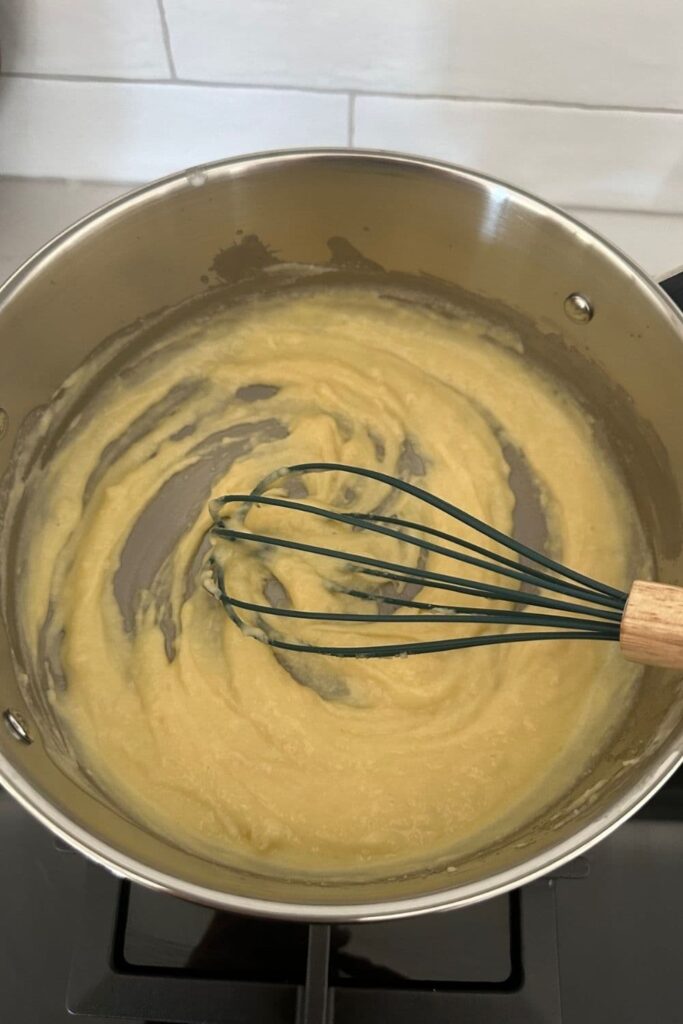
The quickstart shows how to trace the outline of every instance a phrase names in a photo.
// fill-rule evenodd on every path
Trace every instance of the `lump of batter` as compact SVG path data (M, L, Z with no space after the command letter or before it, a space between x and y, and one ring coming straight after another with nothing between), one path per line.
M618 475L597 445L586 413L525 357L521 344L497 344L487 325L360 289L320 288L246 302L210 319L176 328L96 393L58 445L42 475L26 552L32 568L18 581L22 627L36 677L47 672L55 706L82 763L119 806L147 827L211 858L300 872L384 871L483 846L536 814L575 780L626 707L638 669L623 660L615 644L580 641L527 643L387 660L344 660L302 655L286 657L240 632L201 583L211 496L249 491L276 467L311 461L340 462L401 475L510 533L516 509L508 451L520 452L546 518L548 550L567 564L618 587L628 583L633 556L634 514ZM377 495L361 490L356 502L377 503ZM390 624L374 635L383 641L393 636Z

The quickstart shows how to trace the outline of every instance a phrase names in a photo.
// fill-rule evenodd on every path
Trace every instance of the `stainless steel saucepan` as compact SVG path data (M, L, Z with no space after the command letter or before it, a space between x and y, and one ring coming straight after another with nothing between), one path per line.
M405 274L522 332L528 350L577 392L624 472L653 550L658 580L683 584L683 319L666 294L628 259L571 217L520 191L468 171L423 160L379 153L315 151L268 154L197 167L138 190L90 215L47 245L8 280L0 294L0 475L8 469L17 435L93 347L143 321L156 311L193 299L198 306L226 290L249 289L272 262L324 264L331 273L404 279ZM86 773L64 762L48 701L12 656L13 533L16 517L5 513L0 538L6 557L0 590L5 623L0 632L0 775L2 783L38 818L79 850L121 875L189 899L239 911L311 919L364 919L407 915L466 904L518 886L580 854L626 819L662 784L681 760L683 744L683 690L680 674L650 668L625 721L570 793L518 832L458 864L455 872L438 866L403 876L356 882L287 878L222 866L185 851L133 821L94 787Z

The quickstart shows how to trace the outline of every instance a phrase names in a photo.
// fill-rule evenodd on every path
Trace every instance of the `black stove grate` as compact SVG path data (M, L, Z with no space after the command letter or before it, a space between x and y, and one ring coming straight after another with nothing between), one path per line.
M406 921L344 926L264 921L210 911L132 886L93 866L88 867L82 926L75 945L66 1003L72 1014L187 1024L228 1024L233 1021L312 1024L375 1024L380 1020L401 1024L497 1021L554 1024L561 1021L554 881L543 879L520 892L465 910ZM156 900L178 912L182 943L174 943L166 927L166 945L154 941L154 915L149 910ZM181 921L208 915L209 927L188 953L188 930ZM491 937L493 956L479 957L487 936ZM442 957L433 955L440 940L447 944ZM583 873L582 862L565 874ZM474 974L463 973L470 958ZM496 981L480 977L486 973L496 975ZM138 934L137 914L144 928ZM140 963L144 956L157 964Z
M434 1024L601 1024L681 1024L682 997L680 921L683 913L683 768L635 817L581 859L511 895L456 911L400 921L332 926L268 921L221 913L120 881L66 849L0 789L0 1019L16 1024L64 1024L73 1019L64 1002L86 1024L111 1024L118 1020L196 1024Z

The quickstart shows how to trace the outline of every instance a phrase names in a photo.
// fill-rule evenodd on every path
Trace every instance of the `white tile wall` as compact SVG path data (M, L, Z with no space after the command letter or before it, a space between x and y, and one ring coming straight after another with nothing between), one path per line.
M506 0L211 0L0 0L0 174L136 182L222 155L286 146L349 145L400 149L467 164L523 186L564 205L585 207L634 246L654 252L660 237L664 267L679 238L662 212L683 212L683 4L678 0ZM627 211L640 211L627 229Z
M171 71L162 32L161 10L156 0L0 0L0 52L3 71L31 73L105 76L129 78L169 78Z
M576 209L571 212L580 220L613 243L655 278L660 279L683 266L683 216L636 213L629 211L619 212Z
M683 211L683 114L598 110L491 102L358 96L355 102L355 142L358 146L410 151L462 164L505 179L559 204Z
M149 180L193 164L243 152L310 145L345 146L347 138L348 100L344 95L258 89L230 89L172 84L131 84L10 78L3 81L0 102L0 138L11 142L0 147L0 174L130 181Z
M637 0L415 0L233 0L164 0L176 66L180 76L213 81L273 84L421 94L546 100L601 105L678 108L683 104L683 62L680 58L680 41L683 30L683 6L675 0L655 0L647 6Z
M295 86L432 92L442 90L449 77L448 41L452 37L457 4L454 0L296 0L223 0L164 0L176 66L179 75L190 78L243 83L250 82Z

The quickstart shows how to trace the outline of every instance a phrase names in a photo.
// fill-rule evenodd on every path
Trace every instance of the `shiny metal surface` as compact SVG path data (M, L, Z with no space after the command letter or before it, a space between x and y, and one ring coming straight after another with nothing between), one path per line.
M7 729L12 737L16 740L25 744L30 744L32 739L22 715L8 708L4 710L2 716Z
M247 286L269 258L326 266L331 272L384 274L388 280L413 278L427 288L522 333L528 353L574 389L624 473L652 548L661 581L683 582L683 320L665 294L630 261L572 218L499 182L434 162L375 153L323 151L268 154L195 168L136 191L88 217L43 248L0 289L0 405L7 411L7 430L0 442L0 474L8 467L19 427L96 345L157 310L192 299L200 303L224 288ZM72 845L120 874L189 899L246 912L312 919L362 919L406 915L478 901L526 882L584 851L636 810L674 771L683 753L683 697L679 675L650 669L623 726L596 755L591 769L564 798L516 834L460 863L439 863L412 875L354 882L283 877L225 867L190 854L140 826L93 788L85 772L63 760L47 700L16 672L9 650L12 627L12 516L5 515L0 540L10 555L0 585L6 628L0 631L0 706L21 714L35 741L27 746L0 728L0 774L3 784L34 814ZM591 321L576 323L565 315L564 300L573 293L585 297L596 312Z
M567 316L572 320L578 323L588 323L593 318L594 310L591 304L587 298L574 292L566 298L564 304L564 309Z

